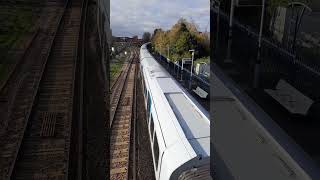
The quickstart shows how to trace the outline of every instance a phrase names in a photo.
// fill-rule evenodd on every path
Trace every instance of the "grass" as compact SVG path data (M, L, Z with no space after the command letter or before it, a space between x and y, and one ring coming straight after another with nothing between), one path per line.
M2 81L5 76L8 72L8 65L6 64L0 64L0 83Z
M10 49L15 45L19 43L19 41L24 34L30 32L33 26L33 21L35 17L35 13L34 12L31 8L21 7L4 7L2 8L4 9L0 8L1 13L0 16L0 47L1 57L3 57L4 53Z
M0 82L8 72L8 68L10 63L14 63L10 58L8 52L12 49L16 47L20 43L22 38L26 33L31 32L33 25L35 17L35 11L30 7L2 6L4 7L0 7Z
M126 57L122 57L122 58L117 59L114 61L110 63L110 67L111 81L113 81L121 71L123 65L125 61Z

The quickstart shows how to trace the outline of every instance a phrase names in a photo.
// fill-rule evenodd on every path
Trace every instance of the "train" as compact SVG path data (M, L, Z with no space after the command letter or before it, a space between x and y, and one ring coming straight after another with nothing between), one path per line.
M149 43L141 45L139 58L140 60L140 70L139 75L142 80L142 86L146 111L146 118L148 126L148 132L152 154L153 163L156 180L176 180L211 179L210 172L210 126L209 113L164 69L151 54L148 49Z

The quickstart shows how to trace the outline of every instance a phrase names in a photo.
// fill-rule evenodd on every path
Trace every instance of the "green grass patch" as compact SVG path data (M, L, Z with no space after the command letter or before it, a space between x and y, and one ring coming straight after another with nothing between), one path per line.
M110 65L110 69L111 81L113 81L121 71L122 67L124 64L126 57L121 57L123 58L116 59L116 60L111 62Z
M0 64L0 81L1 83L8 72L8 65L6 64Z
M9 66L14 62L11 56L8 52L12 49L16 48L21 42L23 36L32 31L37 14L39 9L31 7L11 6L1 6L0 9L0 82L2 82L7 75L9 71Z
M0 7L0 59L1 59L0 63L5 63L7 58L7 52L18 44L21 39L25 34L26 33L31 32L31 30L34 24L34 22L36 15L35 11L30 7L18 7L13 6L9 7Z

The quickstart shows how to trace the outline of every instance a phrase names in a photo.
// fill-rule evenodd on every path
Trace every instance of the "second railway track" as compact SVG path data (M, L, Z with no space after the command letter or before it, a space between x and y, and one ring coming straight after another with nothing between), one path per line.
M68 179L68 174L72 118L73 96L78 43L81 20L82 0L68 0L65 9L61 15L61 20L56 31L47 32L52 38L53 44L47 43L43 46L37 43L33 46L39 46L29 53L30 58L37 57L39 63L34 63L26 67L30 71L24 74L16 84L13 89L17 89L14 96L11 99L12 109L8 111L10 115L3 122L6 126L1 129L0 133L1 143L3 144L0 148L0 179ZM55 29L56 24L52 24L45 28L49 28ZM45 38L35 42L49 41ZM39 36L35 38L42 38L43 36ZM43 58L48 59L42 62ZM36 55L40 53L40 58Z
M116 83L112 93L111 100L111 125L110 158L110 180L124 180L128 179L129 175L130 146L131 126L131 121L133 114L134 92L134 88L136 69L136 62L138 58L138 54L136 50L127 68L121 75L122 75Z

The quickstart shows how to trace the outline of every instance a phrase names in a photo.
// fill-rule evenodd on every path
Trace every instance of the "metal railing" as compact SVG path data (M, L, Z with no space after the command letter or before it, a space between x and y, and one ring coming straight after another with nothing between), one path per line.
M284 79L301 92L316 101L320 99L320 61L316 61L311 58L306 58L306 54L294 52L290 48L270 37L263 36L261 43L261 63L259 67L258 79L259 83L258 89L274 88L279 80L280 79ZM225 73L226 73L245 90L256 90L253 86L254 76L256 76L255 69L258 50L258 33L252 30L250 26L242 24L235 19L232 30L231 63L226 63L228 43L229 16L220 10L220 11L213 7L211 15L213 26L213 37L214 42L213 55L213 61L222 68Z
M161 55L157 52L154 52L150 51L154 57L169 73L170 74L183 86L190 91L194 90L198 87L202 89L208 93L206 99L209 99L210 86L209 82L209 78L203 77L200 75L196 75L193 71L192 76L190 70L184 67L184 68L179 64L172 61L168 61L167 58Z

